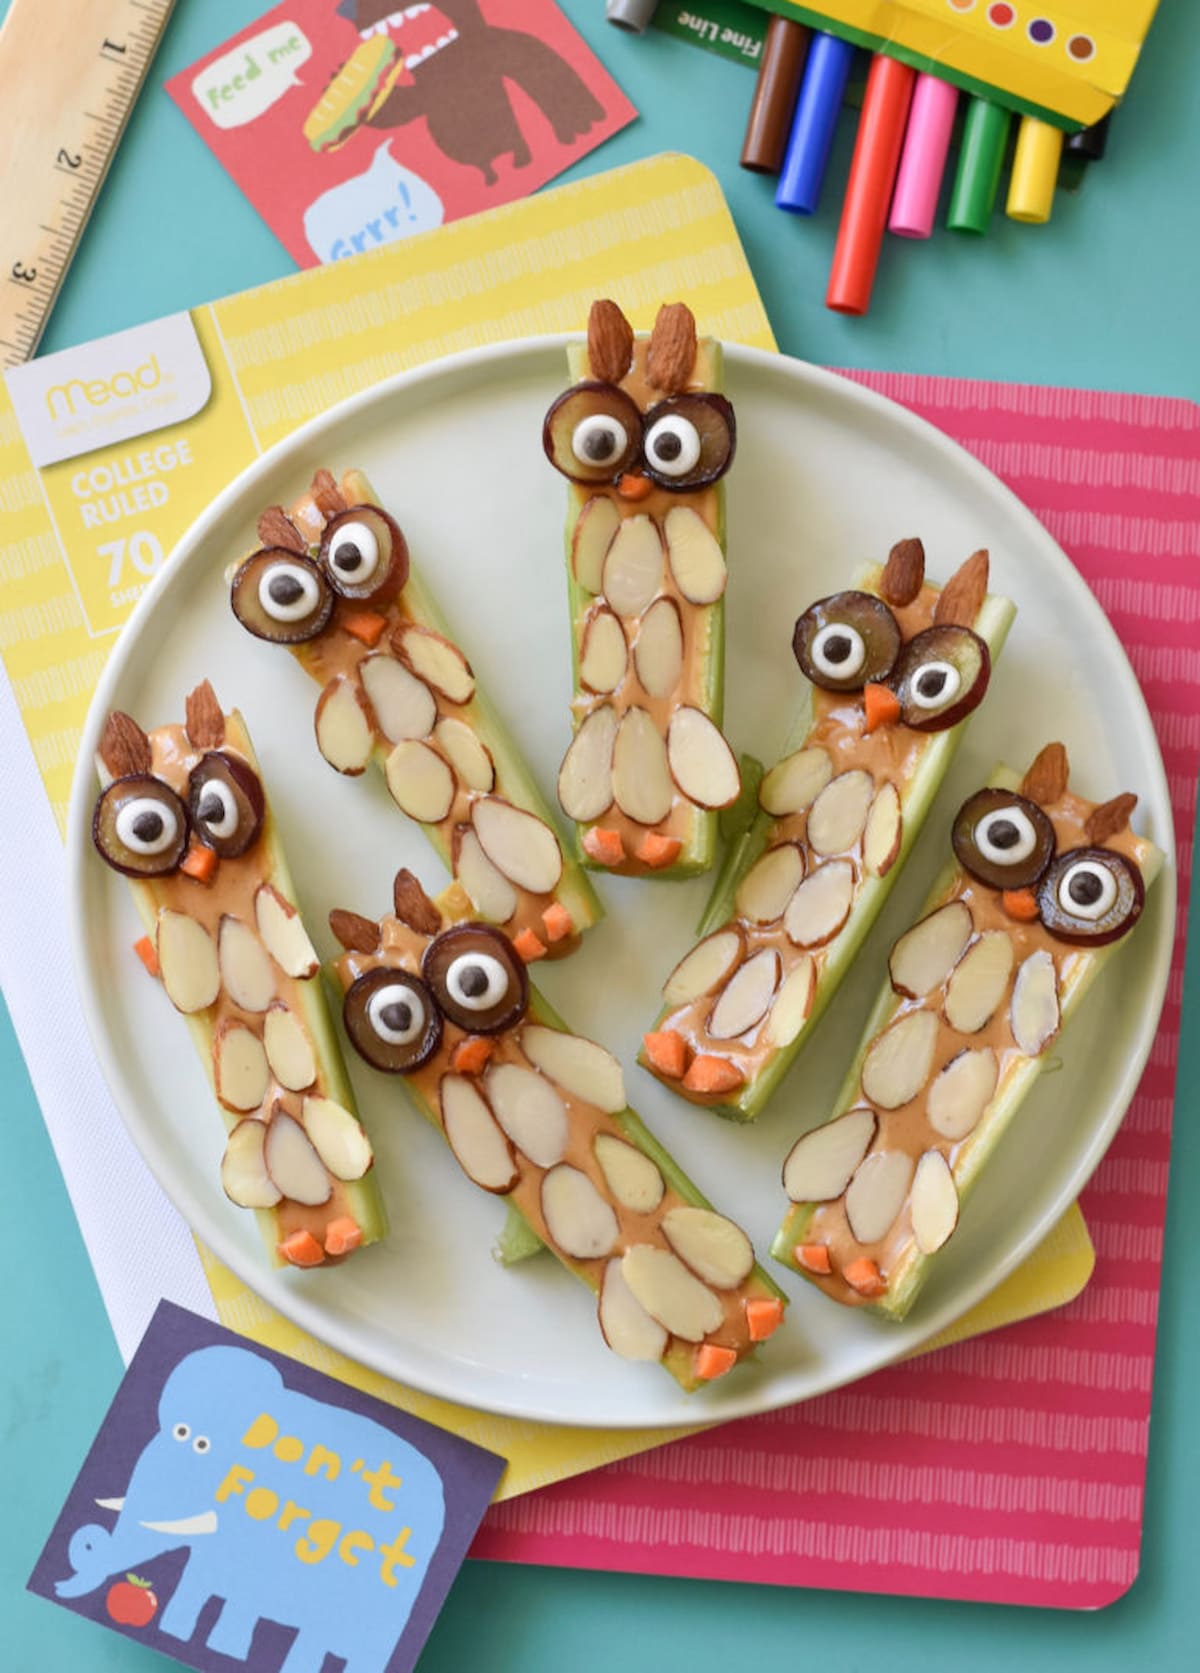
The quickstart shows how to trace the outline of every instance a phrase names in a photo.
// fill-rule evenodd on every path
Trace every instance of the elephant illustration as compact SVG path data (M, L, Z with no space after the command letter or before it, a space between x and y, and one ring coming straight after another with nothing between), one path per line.
M346 1673L380 1673L403 1632L439 1544L445 1520L443 1485L438 1471L420 1452L382 1425L289 1390L274 1367L252 1351L217 1345L189 1353L168 1376L158 1406L159 1429L141 1452L122 1498L96 1501L117 1514L114 1527L79 1527L68 1543L72 1575L56 1584L60 1598L81 1598L117 1575L184 1547L189 1552L182 1574L159 1619L160 1631L187 1644L207 1603L219 1598L221 1610L206 1638L207 1649L245 1662L260 1620L297 1630L280 1673L320 1673L327 1655L343 1658Z

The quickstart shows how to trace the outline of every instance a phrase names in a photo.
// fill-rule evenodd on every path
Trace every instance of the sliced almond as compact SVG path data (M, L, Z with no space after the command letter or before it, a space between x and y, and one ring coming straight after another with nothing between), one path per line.
M517 910L519 898L514 888L487 857L474 830L468 826L459 826L455 834L454 874L470 898L473 908L480 917L493 924L506 924Z
M707 715L697 708L685 706L675 710L668 728L667 751L671 775L681 792L694 804L705 809L719 809L727 807L737 800L741 787L740 772L733 751L719 729Z
M735 1223L710 1209L689 1205L671 1208L663 1217L662 1230L673 1250L702 1281L719 1290L736 1289L754 1268L754 1253L749 1238Z
M285 974L301 980L311 979L319 970L319 961L297 908L269 883L263 883L255 893L255 910L258 932L268 952Z
M317 703L314 725L319 750L328 763L339 772L351 776L361 775L370 760L374 743L374 717L369 711L366 697L353 680L339 675L324 688Z
M796 945L810 948L825 945L840 931L848 916L853 901L855 885L854 867L849 860L834 860L817 868L799 885L785 912L784 927L789 939Z
M278 1107L267 1126L264 1148L264 1163L269 1176L285 1197L305 1205L314 1206L326 1203L332 1194L332 1181L311 1141L297 1122Z
M249 1012L264 1012L275 996L275 976L268 956L257 936L243 921L227 914L221 917L218 934L218 954L222 984L229 997L242 1009Z
M797 1038L811 1011L816 989L816 965L810 954L802 953L795 957L795 961L774 999L765 1035L768 1044L778 1049L786 1048Z
M488 1191L505 1194L517 1183L518 1171L511 1147L484 1099L470 1080L458 1075L446 1075L440 1085L440 1105L444 1132L453 1154L466 1175L477 1185Z
M763 810L778 819L804 810L811 805L832 779L833 769L831 758L823 748L810 747L798 750L787 756L765 774L759 789L759 800Z
M813 851L822 856L843 854L854 848L862 835L874 796L874 782L870 773L860 769L854 769L836 776L819 794L809 812L807 824L807 839Z
M471 726L458 718L448 717L439 721L433 731L433 740L448 759L462 785L469 790L481 793L491 792L495 782L495 769L491 754Z
M354 1114L336 1101L323 1097L307 1097L303 1100L301 1114L304 1130L325 1167L339 1180L352 1181L363 1177L373 1164L372 1148L364 1130Z
M931 1084L926 1101L926 1112L931 1128L940 1135L955 1142L966 1137L977 1125L994 1094L998 1077L997 1059L992 1048L965 1050L949 1061Z
M626 1251L621 1264L622 1275L639 1304L670 1333L688 1341L697 1342L722 1325L725 1311L718 1296L698 1279L674 1253L646 1244L638 1244Z
M621 522L620 514L614 501L606 495L597 495L586 502L577 519L572 539L572 567L577 582L593 595L601 592L604 559Z
M865 869L872 875L882 877L888 873L898 857L901 845L903 824L899 794L892 781L885 781L880 787L871 804L863 834L863 857Z
M735 908L739 917L755 924L770 924L780 918L804 876L804 858L802 849L794 843L784 843L770 849L756 862L738 887L735 899Z
M723 929L702 940L682 958L664 983L662 996L668 1005L684 1004L713 991L724 981L743 956L743 939L739 930Z
M445 760L426 743L410 740L396 744L388 756L385 765L386 781L393 800L410 817L424 824L438 824L447 817L453 805L456 792L454 776Z
M869 1047L862 1069L862 1089L866 1098L879 1108L889 1110L900 1108L917 1096L929 1079L939 1031L937 1013L925 1008L907 1013L877 1036Z
M753 955L731 978L713 1008L707 1024L707 1032L713 1039L733 1039L745 1033L761 1020L769 1008L778 984L780 967L779 955L774 948L766 948Z
M228 1109L244 1112L257 1110L266 1097L270 1079L267 1057L261 1041L244 1024L227 1018L219 1027L213 1044L214 1084L218 1099Z
M648 711L634 706L621 717L613 749L612 784L617 804L628 817L640 824L655 825L665 818L672 808L675 792L668 764L666 744Z
M384 652L366 657L359 666L359 677L370 701L379 730L391 743L427 737L438 718L436 701L429 687L396 658Z
M877 1151L868 1155L859 1166L845 1193L845 1211L850 1228L859 1243L874 1244L884 1238L904 1206L913 1177L914 1165L912 1158L904 1151Z
M584 687L594 692L606 694L616 689L624 679L627 671L628 653L624 631L617 617L608 609L598 608L590 615L585 625L580 656L579 675Z
M606 1266L599 1297L598 1314L601 1331L609 1347L620 1356L631 1361L661 1361L668 1342L668 1332L646 1312L629 1287L622 1273L622 1261L613 1258Z
M514 1064L498 1064L488 1071L484 1085L488 1100L500 1126L521 1152L539 1168L549 1168L561 1161L567 1145L569 1125L567 1111L562 1099L549 1082L535 1070Z
M264 1021L263 1043L271 1071L281 1086L290 1091L302 1091L312 1085L316 1077L316 1062L311 1042L300 1020L282 1004L273 1004L267 1011Z
M726 561L719 542L708 526L695 510L685 506L675 506L666 514L665 531L670 569L680 593L693 604L712 604L724 594L727 578Z
M984 1027L1003 999L1011 972L1014 956L1012 944L1006 932L995 931L982 934L968 950L949 977L944 1005L946 1019L955 1030L973 1034Z
M608 1133L600 1132L594 1140L594 1153L611 1194L621 1206L635 1213L644 1214L652 1213L659 1206L665 1191L665 1184L658 1166L637 1147Z
M617 1113L626 1109L627 1101L622 1067L613 1055L597 1043L561 1030L528 1023L520 1033L520 1047L529 1061L567 1094L581 1100L606 1113Z
M164 988L176 1009L189 1015L205 1009L215 1001L220 991L221 979L217 950L209 933L202 924L182 913L164 908L159 910L156 927L156 952Z
M550 1169L542 1180L540 1196L543 1219L550 1237L563 1253L578 1259L600 1258L610 1254L618 1238L619 1228L616 1214L588 1176L577 1168L564 1163Z
M910 1213L913 1234L918 1248L923 1255L933 1254L944 1245L956 1228L959 1211L958 1193L950 1166L940 1152L932 1150L923 1154L917 1166L912 1186Z
M563 869L562 853L555 833L536 816L495 796L478 800L471 808L471 820L486 856L510 882L535 894L551 893L557 886Z
M279 1202L283 1194L267 1171L264 1156L264 1149L268 1128L261 1120L249 1119L238 1123L229 1136L220 1169L221 1184L226 1194L236 1205L250 1209L271 1208Z
M1019 968L1014 984L1010 1010L1010 1024L1014 1040L1023 1054L1031 1058L1039 1055L1058 1032L1060 1019L1057 977L1052 955L1046 949L1039 949L1026 958Z
M475 686L473 671L463 654L452 642L432 630L414 623L404 623L393 636L393 647L411 672L454 704L465 704L474 695Z
M658 525L647 515L640 514L620 522L603 561L602 585L604 598L619 616L630 618L641 616L660 591L663 578L663 547Z
M878 1123L874 1110L860 1106L802 1136L789 1153L783 1166L783 1186L790 1200L797 1203L833 1201L840 1197L874 1141Z
M974 931L973 920L969 909L963 900L953 900L920 920L894 943L889 960L890 983L897 992L906 997L923 997L940 987L960 960Z
M641 622L634 646L634 661L638 679L648 695L654 698L667 698L678 688L683 668L684 638L678 607L671 598L660 598L651 605Z
M568 817L579 822L593 821L606 812L613 802L613 760L618 721L616 710L607 703L591 711L583 720L576 731L559 770L557 787L560 804Z

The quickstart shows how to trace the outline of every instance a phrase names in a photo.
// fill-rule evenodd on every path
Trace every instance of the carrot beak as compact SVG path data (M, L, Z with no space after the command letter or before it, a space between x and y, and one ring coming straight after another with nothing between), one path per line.
M880 684L868 683L864 688L865 732L871 733L881 726L893 723L899 719L901 714L901 704L895 693L888 687Z
M637 501L646 497L652 490L653 485L647 477L637 472L630 472L622 475L616 484L618 496L629 501Z
M193 839L183 860L180 865L179 870L201 884L209 885L213 883L219 867L219 859L214 851Z
M1036 897L1031 889L1002 891L1001 900L1002 908L1009 917L1020 922L1035 922L1040 915Z

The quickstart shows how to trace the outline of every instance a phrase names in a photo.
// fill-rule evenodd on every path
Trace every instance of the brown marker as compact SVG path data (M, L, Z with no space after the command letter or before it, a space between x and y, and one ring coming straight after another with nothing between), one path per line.
M755 92L747 125L741 159L741 167L759 173L778 173L782 164L806 59L811 32L808 28L787 18L773 15L769 23Z

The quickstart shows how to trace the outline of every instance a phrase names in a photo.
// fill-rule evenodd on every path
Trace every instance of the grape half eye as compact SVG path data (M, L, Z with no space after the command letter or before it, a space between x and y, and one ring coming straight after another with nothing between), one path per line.
M327 524L322 536L319 555L324 574L335 593L344 599L380 606L391 601L407 582L409 567L407 544L399 527L385 512L372 505L360 505L338 514Z
M1053 859L1056 847L1055 830L1046 813L1033 802L998 787L982 790L965 802L955 819L952 836L954 853L966 871L989 886L1004 890L1024 889L1036 883Z
M326 627L333 609L334 594L318 566L297 553L267 547L244 561L235 573L230 599L234 613L251 634L265 640L285 644L300 643L316 637Z
M922 631L904 645L891 682L901 704L901 720L915 730L932 731L948 729L974 710L985 696L990 676L990 656L986 642L970 629L945 623Z
M343 1004L343 1018L348 1036L357 1051L372 1066L388 1073L410 1073L425 1064L437 1050L442 1038L442 1018L425 982L403 970L380 966L359 977L346 993Z
M193 770L188 783L188 802L194 828L200 841L223 858L234 858L246 852L259 836L265 814L265 797L260 780L245 761L234 755L223 752L210 752L204 756Z
M1079 848L1060 856L1047 872L1038 890L1038 903L1044 925L1057 940L1101 946L1126 934L1140 916L1144 903L1144 885L1139 868L1117 852L1102 848Z
M701 439L695 425L681 415L669 414L648 428L644 443L645 461L664 476L674 479L685 476L694 469L701 456Z
M834 691L857 691L867 683L885 680L894 666L901 647L901 629L886 602L867 592L845 591L820 600L809 607L796 622L793 637L793 652L802 671L817 686Z
M642 415L633 400L615 385L591 381L578 384L561 395L547 412L543 428L543 446L549 460L568 479L586 485L613 483L636 465L641 451Z
M645 417L643 451L645 472L658 485L673 492L688 491L711 484L724 475L732 463L736 446L736 425L732 406L724 397L714 394L682 394L658 402Z
M528 1006L529 990L525 966L502 933L480 923L455 925L430 943L423 956L422 973L444 1015L462 1029L475 1033L498 1033L516 1024Z
M102 858L115 870L134 876L162 876L175 871L186 850L189 830L188 815L182 801L168 785L148 774L137 774L115 780L98 797L93 817L93 839Z

